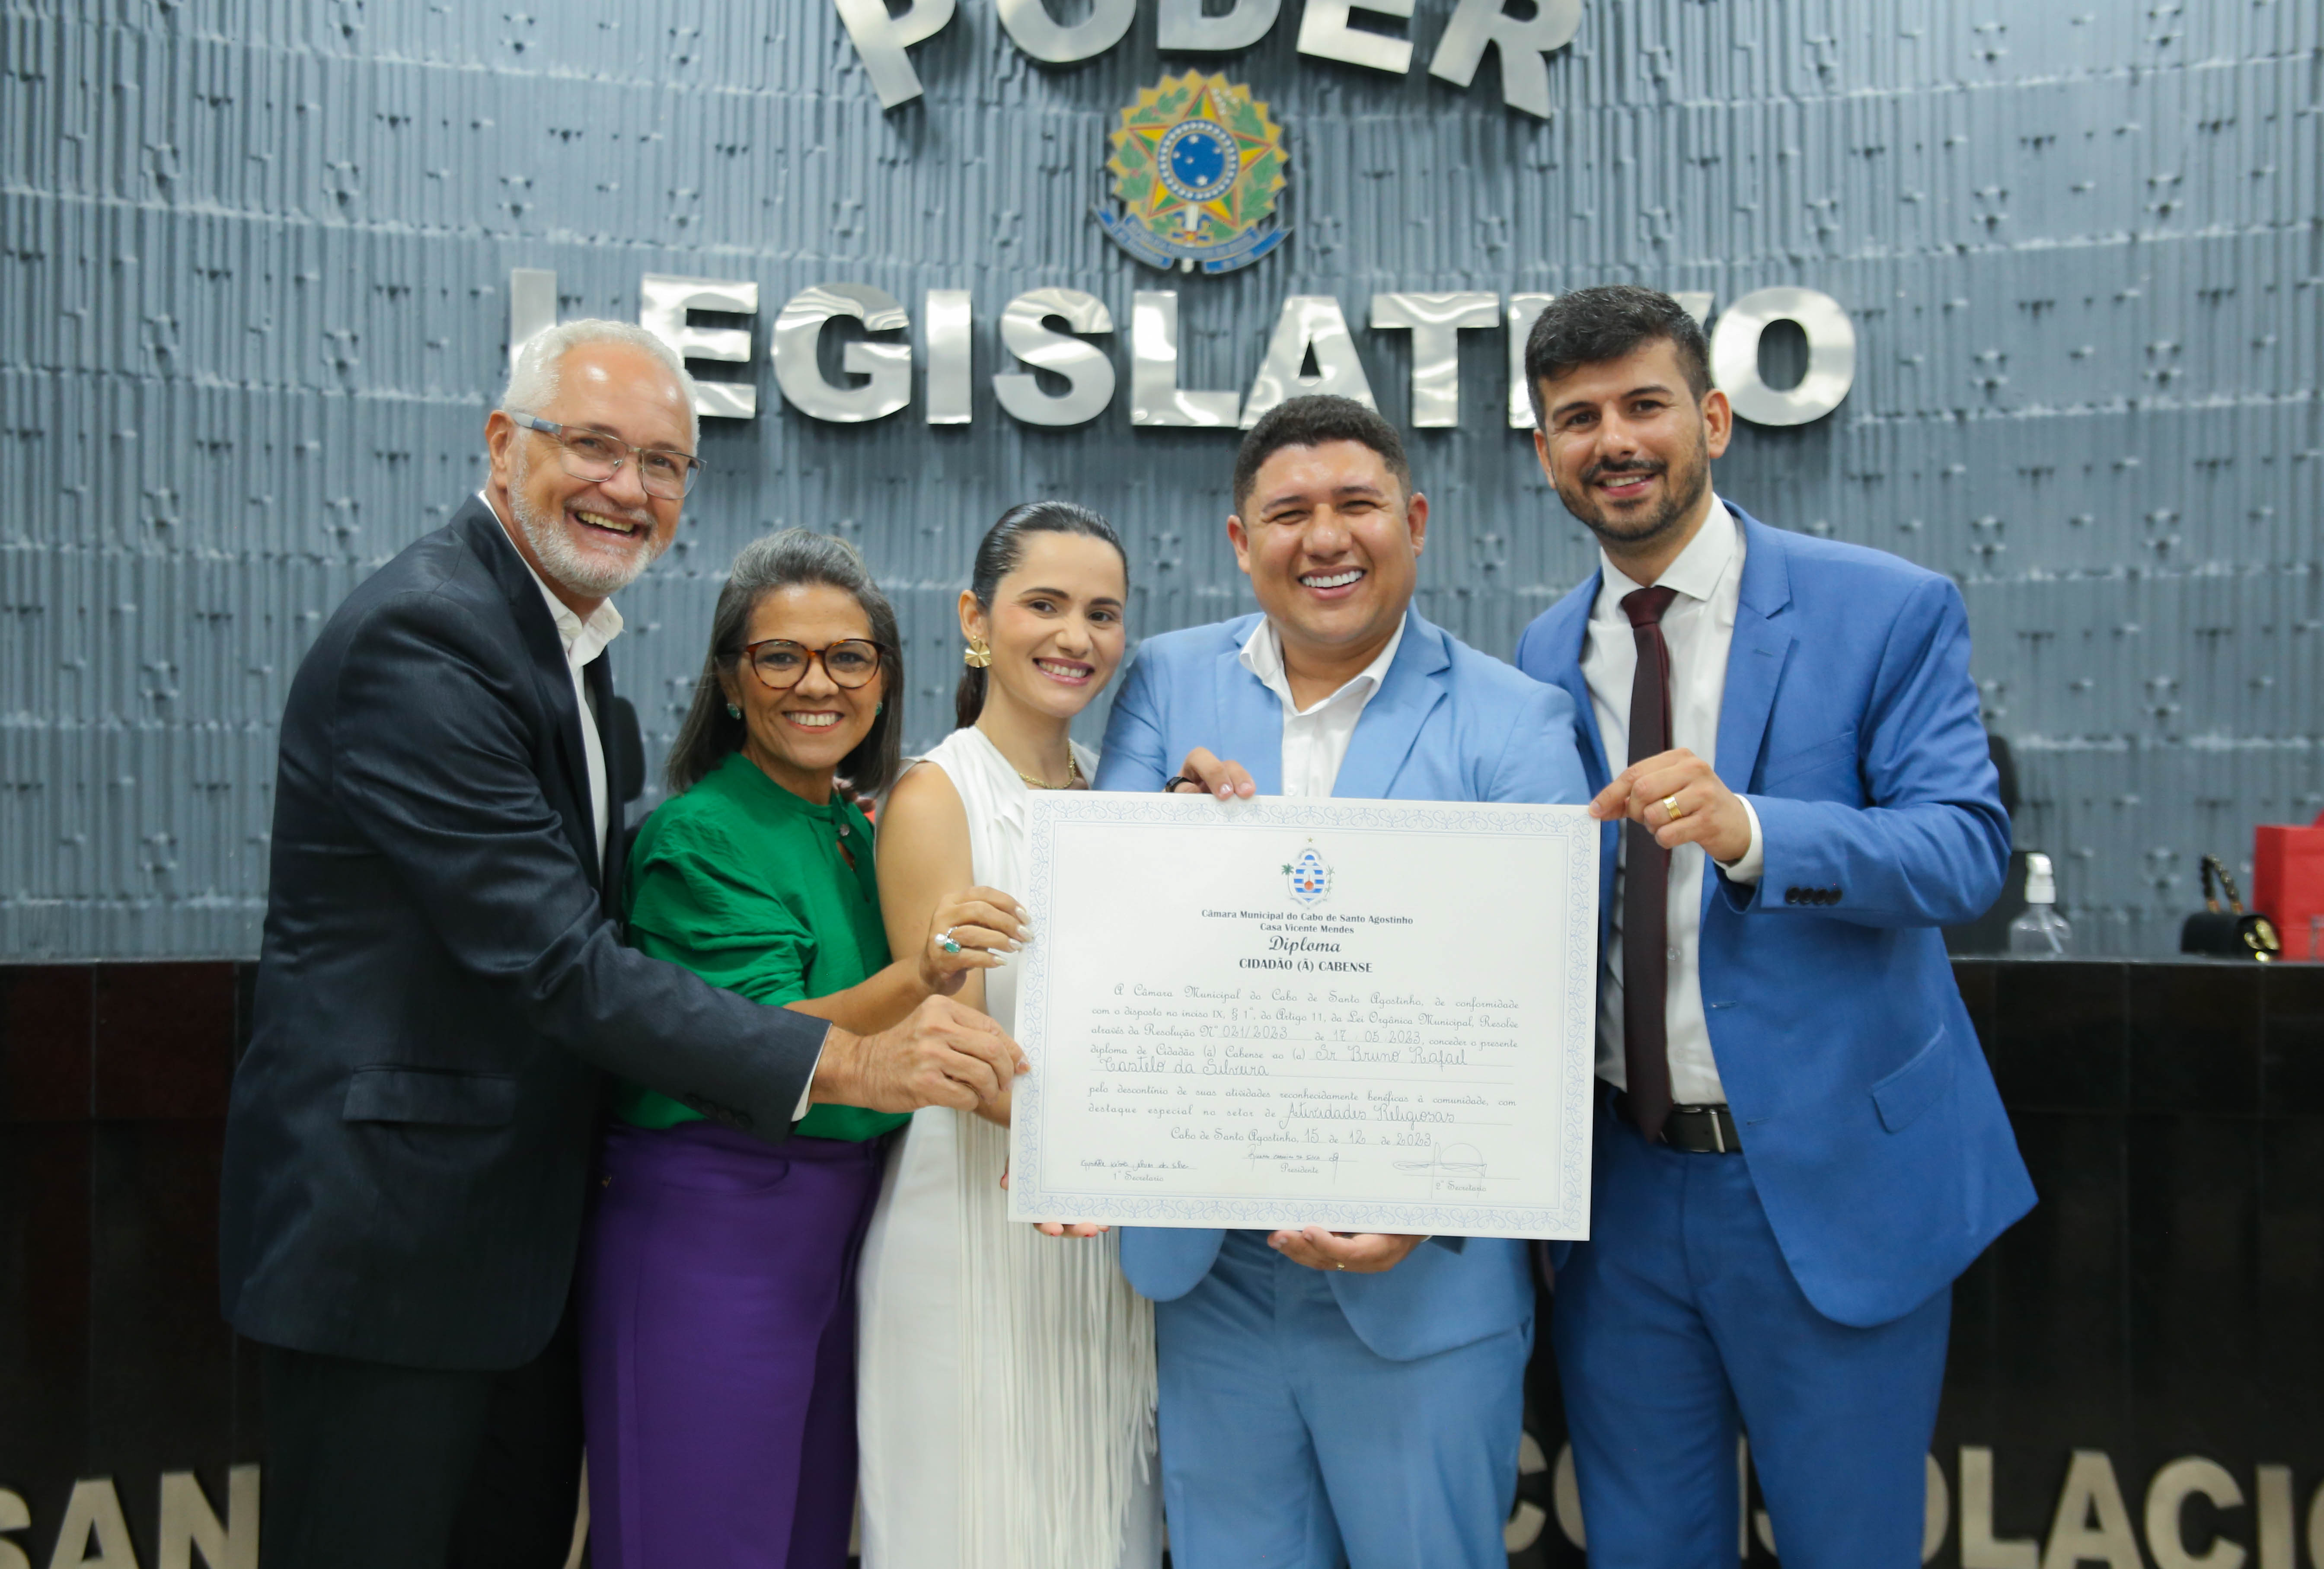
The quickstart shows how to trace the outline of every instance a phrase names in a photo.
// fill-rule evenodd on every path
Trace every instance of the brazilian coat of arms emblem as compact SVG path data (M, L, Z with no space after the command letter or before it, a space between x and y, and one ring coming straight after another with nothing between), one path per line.
M1120 111L1120 127L1111 134L1112 209L1101 206L1096 217L1111 238L1139 261L1165 270L1176 267L1217 274L1251 264L1278 246L1289 230L1275 209L1289 167L1280 129L1246 88L1229 83L1223 76L1192 70L1141 91L1136 103Z

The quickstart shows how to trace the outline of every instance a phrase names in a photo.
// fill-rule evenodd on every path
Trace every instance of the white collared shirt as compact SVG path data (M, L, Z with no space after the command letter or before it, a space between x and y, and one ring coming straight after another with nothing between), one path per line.
M623 620L609 598L585 622L558 597L528 560L524 563L548 604L562 643L579 707L595 835L602 866L613 849L607 838L611 815L603 743L595 723L596 714L583 676L583 668L598 656L623 629ZM820 1060L820 1051L792 1114L793 1124L804 1119L811 1106L814 1075ZM500 517L489 496L480 490L477 496Z
M622 632L623 619L608 598L586 622L561 600L527 560L526 565L552 614L565 654L578 706L595 844L602 867L608 852L608 831L611 817L605 761L594 705L582 671ZM492 500L480 491L478 496L490 508Z
M1400 645L1405 628L1402 623L1371 663L1336 691L1304 710L1298 707L1288 681L1278 633L1271 619L1263 615L1240 651L1240 663L1282 700L1284 719L1280 764L1283 796L1330 798L1364 707L1380 687Z
M1671 665L1672 742L1717 767L1716 744L1729 658L1738 611L1746 547L1740 521L1714 495L1712 511L1694 538L1656 581L1678 592L1660 623ZM1726 1100L1711 1045L1699 974L1702 905L1708 857L1699 844L1684 844L1671 854L1667 902L1666 1041L1673 1097L1678 1104L1719 1104ZM1601 586L1591 609L1581 665L1610 770L1618 774L1628 758L1628 724L1637 659L1635 633L1620 601L1641 587L1601 551ZM1625 835L1619 835L1614 899L1604 950L1598 1041L1598 1076L1625 1088L1622 974ZM1764 846L1757 813L1744 798L1752 836L1745 854L1723 871L1733 882L1756 883L1764 868Z

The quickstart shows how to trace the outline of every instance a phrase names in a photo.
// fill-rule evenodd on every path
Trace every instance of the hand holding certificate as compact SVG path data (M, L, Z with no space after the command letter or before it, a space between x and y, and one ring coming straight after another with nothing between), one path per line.
M1010 1214L1017 1220L1558 1238L1587 1235L1600 830L1582 808L1061 793L1035 797L1030 812L1027 900L1043 935L1020 981L1017 1031L1035 1066L1016 1088Z

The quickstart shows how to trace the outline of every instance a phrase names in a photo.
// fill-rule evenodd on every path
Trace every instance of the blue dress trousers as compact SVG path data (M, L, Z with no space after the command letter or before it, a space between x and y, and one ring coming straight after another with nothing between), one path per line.
M1886 553L1776 531L1743 516L1747 549L1713 761L1721 780L1750 799L1764 832L1765 872L1754 885L1705 880L1698 969L1713 1053L1743 1146L1741 1156L1679 1154L1602 1115L1598 1125L1591 1240L1558 1250L1554 1331L1592 1565L1665 1568L1736 1563L1737 1427L1746 1430L1786 1569L1909 1569L1919 1563L1926 1454L1941 1381L1951 1280L2034 1202L2031 1184L1946 957L1939 928L1977 918L1999 891L2010 839L1969 670L1967 614L1953 583ZM1520 667L1574 697L1579 746L1593 790L1611 777L1581 667L1597 574L1531 624L1517 650ZM1615 862L1609 828L1602 901L1610 904Z
M1443 1240L1381 1274L1319 1273L1277 1255L1262 1232L1129 1227L1120 1257L1131 1284L1156 1302L1164 1488L1173 1559L1183 1569L1505 1569L1501 1527L1514 1494L1523 1371L1532 1338L1533 1295L1523 1243L1501 1239ZM1571 697L1471 650L1413 613L1385 678L1364 709L1333 791L1340 798L1575 804L1586 799ZM1238 659L1256 616L1148 639L1139 649L1111 710L1096 789L1156 791L1196 745L1245 764L1263 795L1281 793L1282 704Z

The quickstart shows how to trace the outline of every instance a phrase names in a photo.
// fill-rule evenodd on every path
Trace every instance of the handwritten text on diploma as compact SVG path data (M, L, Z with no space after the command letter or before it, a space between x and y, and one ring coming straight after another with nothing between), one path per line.
M1596 832L1573 808L1410 807L1388 803L1175 801L1088 796L1042 816L1034 847L1048 849L1047 886L1032 894L1044 936L1019 990L1019 1032L1037 1066L1017 1093L1012 1214L1156 1224L1333 1224L1336 1228L1511 1235L1577 1234L1586 1208Z

